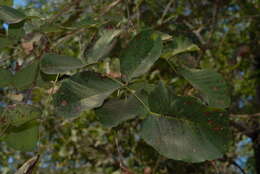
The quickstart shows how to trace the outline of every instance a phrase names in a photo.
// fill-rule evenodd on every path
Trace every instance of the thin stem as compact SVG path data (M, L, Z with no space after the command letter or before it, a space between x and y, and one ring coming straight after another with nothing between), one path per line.
M242 174L246 174L246 173L242 167L234 161L232 161L232 164L239 169Z
M160 26L162 23L163 25L163 21L170 8L174 1L175 0L171 0L167 5L163 12L162 16L161 17L158 22Z
M54 90L59 78L60 74L57 74L55 80L53 84L53 86L50 93L49 94L47 102L47 105L50 101L51 96L54 92Z
M119 4L122 0L116 0L110 4L104 9L102 11L104 12L100 15L102 16L106 14L108 12L113 8Z
M158 157L155 165L153 169L152 174L156 174L157 168L158 170L159 165L163 158L160 154L159 157Z
M67 12L73 7L75 6L73 5L80 3L81 0L73 0L71 3L67 4L62 8L64 9L62 9L55 15L50 18L47 22L48 23L52 23L60 17Z
M132 89L126 86L127 85L118 80L109 76L107 77L119 84L133 95L144 107L147 111L149 113L153 115L156 115L156 113L151 112L149 108L142 100L142 99L139 98Z
M166 60L167 62L173 71L177 73L177 71L175 67L172 63L173 62L170 62L167 58Z
M144 107L147 111L147 112L152 114L152 113L147 105L132 91L133 90L127 87L126 88L127 90L132 93L135 97Z
M8 128L9 128L10 124L7 124L7 125L2 131L0 134L0 137L2 137L5 133Z

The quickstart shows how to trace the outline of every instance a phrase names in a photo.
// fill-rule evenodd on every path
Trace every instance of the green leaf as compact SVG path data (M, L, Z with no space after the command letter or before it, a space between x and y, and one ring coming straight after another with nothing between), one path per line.
M229 141L228 118L222 113L216 110L213 110L199 103L195 98L189 97L180 97L173 94L172 90L166 89L163 85L159 85L149 96L149 106L152 112L152 114L142 123L141 135L143 139L160 153L168 158L190 162L201 162L207 160L212 160L221 157L226 150Z
M12 41L13 45L15 43L21 42L19 41L25 36L24 23L25 22L19 22L21 23L9 24L8 29L8 39Z
M2 20L7 23L11 24L14 23L18 23L25 19L26 17L23 13L15 9L4 5L0 5L0 20Z
M20 71L15 74L12 81L13 86L18 89L24 89L29 87L36 81L36 77L38 73L38 61L36 61L28 65Z
M6 48L11 46L13 43L13 41L7 38L4 38L0 37L0 49Z
M101 36L95 44L93 48L90 50L89 54L86 55L87 59L87 63L90 64L98 62L100 60L106 56L113 48L116 42L116 37L120 36L121 30L105 30L101 35Z
M162 42L160 36L160 34L151 30L145 30L138 34L129 44L128 48L123 51L120 61L120 64L121 70L127 81L128 81L135 77L142 75L148 71L155 62L159 59L162 49Z
M39 32L50 33L55 33L63 31L63 30L60 25L56 24L50 24L46 23L46 24L41 25L38 30Z
M11 85L12 77L12 73L9 71L5 69L0 69L0 88L6 87Z
M112 99L104 103L104 105L96 110L96 114L101 122L104 126L110 128L114 127L127 120L134 118L139 115L143 115L147 113L141 102L137 100L135 96L132 96L128 99L122 100L116 99ZM142 91L137 94L136 95L143 100L147 100L147 94L143 91Z
M18 127L22 125L39 117L41 113L39 109L36 108L31 105L25 105L19 104L21 105L16 105L15 108L7 108L3 114L1 116L2 119L5 118L6 122L11 125L14 126Z
M202 96L207 103L212 107L221 108L227 108L230 104L231 101L230 96L228 91L228 87L225 81L221 75L216 72L212 70L206 69L189 69L185 67L183 67L178 69L178 73L179 71L183 77L191 83L193 87L199 90L202 94Z
M0 6L3 5L8 6L12 6L13 4L13 0L1 0L0 2Z
M80 60L76 58L68 56L62 55L60 55L49 53L43 56L41 63L41 69L44 73L49 74L53 74L64 73L73 70L75 70L84 66Z
M64 80L59 90L54 96L54 104L56 108L59 115L66 116L75 116L79 113L84 110L89 110L101 106L106 98L117 89L121 86L120 85L107 77L103 77L99 74L94 72L85 71L77 74L73 76L69 79Z
M5 139L7 143L7 145L17 150L24 151L33 151L35 148L37 144L38 138L38 124L36 121L32 121L28 123L18 127L13 127L9 128L8 134Z
M173 40L173 41L169 47L171 48L166 49L162 55L162 57L167 59L175 56L182 53L189 52L198 51L200 50L198 46L194 44L187 39L182 37L178 37L174 39Z
M74 28L79 28L90 27L98 24L93 18L92 16L88 16L82 20L77 22L72 25L74 26L70 26Z

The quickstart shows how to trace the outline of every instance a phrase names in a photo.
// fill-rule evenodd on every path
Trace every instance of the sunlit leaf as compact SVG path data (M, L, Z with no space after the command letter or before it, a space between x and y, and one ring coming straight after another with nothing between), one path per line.
M39 155L37 155L28 160L17 170L15 174L32 174L32 172L37 163L39 159Z
M88 52L90 53L86 55L87 63L89 64L98 62L100 60L110 52L114 46L116 42L116 37L120 36L121 30L105 30L101 35L99 39L95 44L93 48Z
M41 71L42 71L47 74L53 74L64 73L73 70L75 70L84 66L80 60L76 58L68 56L55 54L51 53L48 53L43 56L41 63Z
M21 12L15 9L4 5L0 5L0 20L2 20L7 23L11 24L14 23L18 23L25 19L26 16Z

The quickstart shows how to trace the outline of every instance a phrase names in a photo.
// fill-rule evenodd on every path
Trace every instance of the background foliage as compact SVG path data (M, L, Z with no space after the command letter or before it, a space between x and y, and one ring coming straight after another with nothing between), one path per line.
M9 0L0 1L0 23L2 27L0 33L0 88L1 134L0 169L3 174L13 173L27 160L38 153L40 157L35 173L80 173L165 173L260 173L260 147L259 124L260 86L259 79L260 59L259 50L259 4L259 0L243 1L230 0L226 1L162 0L119 0L111 1L93 0L89 1L73 0L27 0L22 7ZM172 140L181 142L181 146L172 146ZM233 136L228 137L229 127Z

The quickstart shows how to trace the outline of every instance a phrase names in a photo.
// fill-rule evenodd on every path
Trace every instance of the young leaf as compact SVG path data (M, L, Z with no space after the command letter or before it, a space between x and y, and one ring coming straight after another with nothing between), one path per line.
M69 79L64 80L59 90L54 96L54 104L57 110L58 114L65 116L74 116L84 110L89 110L101 106L106 98L117 89L121 86L109 78L103 77L99 74L94 72L85 71L77 74L73 76Z
M212 107L219 108L227 108L230 104L231 99L228 91L228 87L225 81L221 75L216 72L212 70L206 69L189 69L185 67L183 67L178 69L178 73L179 71L183 77L191 83L193 87L199 90L202 94L202 96L207 103Z
M159 85L149 96L149 106L152 112L155 113L146 118L142 125L141 135L145 141L153 147L161 154L169 158L189 162L201 162L207 160L212 160L221 157L226 150L229 138L228 123L228 118L218 111L214 111L201 104L195 99L191 97L181 97L174 95L172 91L167 89L163 85Z
M108 101L100 108L96 109L96 114L101 122L104 126L110 128L114 127L127 120L134 118L139 115L143 115L147 112L140 101L137 100L135 96L131 96L126 100L112 99ZM147 95L144 90L140 92L138 92L137 96L143 100L147 100Z
M121 30L106 30L101 36L99 40L95 43L94 47L90 50L90 53L86 56L87 58L87 63L90 64L98 62L101 59L109 53L113 48L116 42L116 37L120 36Z
M162 42L160 36L160 34L155 32L151 30L145 30L138 34L129 44L128 48L124 50L120 59L120 64L121 70L126 79L126 81L128 81L135 77L142 75L148 71L151 67L159 58L161 53L162 47Z
M171 44L169 49L166 49L162 55L162 57L167 59L173 57L178 54L180 54L186 52L191 52L200 50L198 46L194 44L185 38L181 37L176 37L178 38L174 38L172 43Z
M29 65L28 65L20 71L15 74L12 81L13 86L18 89L23 89L29 87L35 82L38 71L38 61L36 61Z
M11 24L14 23L18 23L25 19L26 17L23 13L15 9L4 5L0 5L0 20L2 20L7 23Z
M64 73L73 70L75 70L84 66L80 60L76 58L68 56L62 55L60 55L49 53L43 56L41 63L41 69L44 73L49 74L53 74Z
M12 73L9 71L5 69L0 69L0 88L6 87L11 85L12 77Z
M35 148L37 144L38 138L38 123L35 121L31 121L31 122L24 124L18 127L12 127L8 129L8 133L6 137L5 136L7 144L7 145L17 150L24 151L33 151Z

